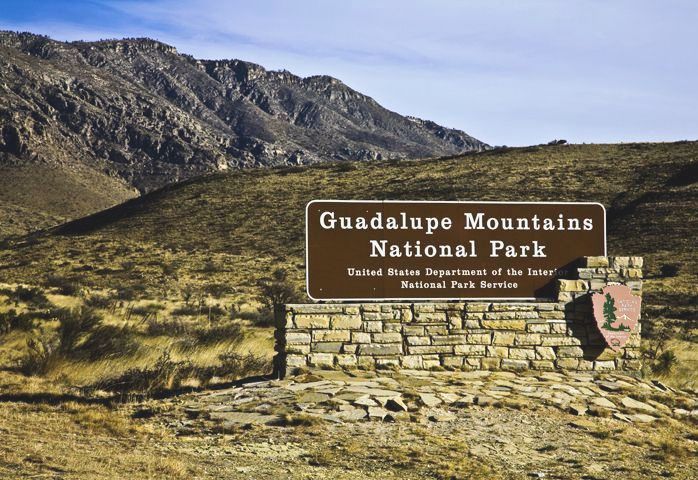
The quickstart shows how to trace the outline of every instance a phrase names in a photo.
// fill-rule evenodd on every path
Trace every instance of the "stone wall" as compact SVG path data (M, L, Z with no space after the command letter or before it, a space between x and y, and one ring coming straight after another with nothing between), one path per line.
M619 283L629 286L635 295L641 295L642 279L642 257L588 257L583 259L571 279L557 279L557 298L546 301L517 302L505 301L465 301L441 303L372 303L290 304L277 314L279 325L276 337L276 366L281 377L304 367L362 369L397 368L418 369L555 370L614 370L637 371L641 368L639 348L640 344L639 326L619 353L607 348L593 318L591 295L609 284Z

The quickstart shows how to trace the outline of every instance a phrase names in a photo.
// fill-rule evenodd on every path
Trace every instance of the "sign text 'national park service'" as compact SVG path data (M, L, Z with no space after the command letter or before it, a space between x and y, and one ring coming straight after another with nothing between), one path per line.
M553 295L556 278L569 276L571 267L582 256L606 256L606 223L604 206L596 203L387 201L314 200L306 205L306 262L308 295L314 300L407 300L487 298L516 299L548 298Z

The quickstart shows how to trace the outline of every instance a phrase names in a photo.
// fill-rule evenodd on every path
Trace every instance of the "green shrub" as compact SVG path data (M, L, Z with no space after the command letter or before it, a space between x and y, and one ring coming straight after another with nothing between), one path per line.
M60 309L56 314L59 324L57 331L58 335L60 352L69 353L74 351L80 339L101 323L102 317L93 309L86 307L72 309Z
M39 308L45 308L51 305L42 288L36 287L25 287L20 285L11 293L10 299L17 305L21 302Z
M10 311L0 313L0 334L5 334L15 330L29 331L35 326L33 321L35 314L28 312L18 314L14 309L8 310Z
M187 333L188 329L185 323L178 319L160 320L151 317L146 323L146 334L152 336L179 336Z
M109 358L116 358L133 354L139 349L139 343L135 340L131 331L126 325L119 327L111 325L98 325L91 330L87 335L83 343L76 348L75 355L93 361Z
M284 304L297 302L300 297L294 285L289 281L287 271L284 269L280 268L275 270L270 278L265 278L258 281L259 294L257 298L261 305L257 319L257 323L262 326L272 326L274 323L274 313L277 308Z
M78 277L69 277L52 274L47 277L46 284L47 286L57 288L59 293L63 295L74 296L78 294L81 288L81 287Z
M47 339L39 337L31 337L27 342L27 351L19 361L19 370L24 374L28 376L43 375L47 373L55 362L60 356L57 342L52 339Z
M228 324L216 325L209 327L199 327L193 330L192 334L197 341L202 344L214 344L229 339L240 340L242 337L241 326L235 323L226 323Z

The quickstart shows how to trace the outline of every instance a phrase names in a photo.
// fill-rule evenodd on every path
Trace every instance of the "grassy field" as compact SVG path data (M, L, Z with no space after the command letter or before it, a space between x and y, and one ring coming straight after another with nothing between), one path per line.
M698 230L698 142L681 142L670 144L589 145L547 146L498 150L448 159L378 163L343 163L294 168L244 171L202 178L175 185L63 226L0 240L0 429L8 440L0 450L0 473L8 478L29 473L77 478L119 478L125 471L137 478L181 478L243 475L258 464L256 455L245 454L273 441L266 430L178 438L156 421L139 419L132 409L152 399L155 410L166 408L156 400L270 371L273 337L268 310L262 309L260 283L280 268L289 274L283 285L302 293L304 277L304 206L311 199L558 200L602 202L607 207L609 254L645 256L644 344L646 375L679 387L697 389L698 359L695 346L698 262L695 252L695 234ZM305 475L345 478L368 467L389 477L464 478L493 477L497 468L469 457L444 457L443 431L417 426L352 434L344 430L324 436L324 426L310 426L282 433L291 445L302 445L306 453L271 465L268 474L287 475L287 461ZM672 444L673 423L656 430L614 429L607 434L638 454L652 453L678 479L695 437L685 433ZM32 225L50 225L64 217L50 213L52 198L32 199L47 214L39 224L4 204L17 228L2 231L18 233ZM384 448L402 453L387 464L388 451L375 455L382 446L364 442L381 434L397 440ZM567 434L581 450L590 440L572 427ZM458 437L459 446L472 449L479 439ZM600 453L607 447L605 435L591 440ZM492 427L488 414L481 419L483 433ZM550 435L565 419L550 419ZM415 441L430 448L414 450ZM356 460L337 454L338 448Z

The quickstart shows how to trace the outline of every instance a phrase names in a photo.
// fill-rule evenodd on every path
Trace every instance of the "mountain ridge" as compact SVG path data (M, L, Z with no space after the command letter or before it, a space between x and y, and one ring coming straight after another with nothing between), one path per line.
M0 163L37 162L67 166L78 162L145 192L195 175L236 168L306 164L330 160L368 160L434 157L488 149L487 145L460 131L443 127L431 121L402 116L380 106L375 100L326 75L300 77L284 70L275 72L253 63L240 60L201 60L178 52L176 48L153 39L132 39L62 42L34 34L3 31L0 35L0 90L5 101L0 98Z

